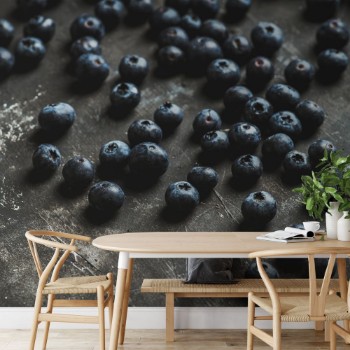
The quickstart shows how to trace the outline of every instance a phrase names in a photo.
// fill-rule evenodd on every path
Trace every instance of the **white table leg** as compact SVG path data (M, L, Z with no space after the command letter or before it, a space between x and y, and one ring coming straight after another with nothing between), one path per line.
M118 272L116 284L115 297L111 330L110 339L109 350L117 350L118 344L118 338L120 331L121 320L123 303L125 286L127 273L129 264L129 253L125 252L120 252L118 260Z
M121 323L120 328L119 341L119 345L123 345L124 343L126 327L127 316L128 310L128 305L130 294L131 284L132 280L133 266L133 260L131 257L129 260L129 265L124 292L124 297L122 311Z

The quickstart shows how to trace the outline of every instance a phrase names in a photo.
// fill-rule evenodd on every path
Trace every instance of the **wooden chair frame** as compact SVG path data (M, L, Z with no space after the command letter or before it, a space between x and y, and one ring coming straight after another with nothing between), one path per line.
M345 321L342 327L334 321L330 321L330 350L336 350L336 336L338 335L342 338L344 339L346 344L350 344L350 326L349 321ZM347 299L348 309L350 312L350 280L349 283L347 293Z
M44 296L43 291L50 277L50 283L57 281L62 267L72 252L77 252L78 248L75 244L76 241L80 241L90 243L92 239L86 236L68 233L40 230L32 230L25 233L39 278L34 307L34 315L30 341L29 350L34 350L38 326L42 322L46 323L45 328L42 349L45 350L47 342L51 322L88 323L94 323L99 324L100 346L101 350L105 350L105 329L104 310L108 305L109 311L109 320L111 325L113 309L113 277L112 273L108 273L106 277L110 281L110 286L106 291L102 285L98 285L96 289L97 300L75 300L55 299L56 294L65 294L63 293L48 294L46 312L42 314L41 310ZM54 314L52 309L56 306L63 307L98 307L98 316L89 316L65 314ZM44 268L40 259L37 247L38 244L51 248L55 250L51 259ZM59 242L54 238L62 240L66 239L71 240L69 244ZM89 291L85 293L91 294Z
M296 256L307 256L309 264L309 321L325 322L326 318L325 314L326 298L330 293L329 286L337 255L341 254L346 255L350 254L350 248L328 248L317 247L310 249L283 249L250 253L249 258L256 258L258 270L268 292L272 307L262 304L262 300L251 291L248 295L248 316L247 339L247 350L253 350L253 337L255 336L259 338L269 345L275 350L281 350L281 313L282 313L279 293L277 293L275 286L263 267L262 258L273 257ZM317 291L316 280L315 255L324 255L329 257L327 266L320 291ZM256 327L254 323L257 320L272 320L272 335ZM331 349L335 350L335 332L341 335L342 331L339 331L335 322L331 322ZM255 305L263 307L271 315L265 316L255 316ZM348 295L348 306L349 304L349 293Z

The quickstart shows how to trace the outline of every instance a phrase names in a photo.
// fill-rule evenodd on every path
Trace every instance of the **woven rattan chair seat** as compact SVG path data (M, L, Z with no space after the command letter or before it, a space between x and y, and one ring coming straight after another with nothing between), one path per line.
M108 280L106 275L102 275L100 276L92 276L72 277L60 278L53 282L47 283L43 291L43 294L80 294L84 293L86 294L93 293L97 293L97 287L102 285L105 291L111 286L111 280Z
M309 314L309 299L308 295L303 297L280 297L281 309L281 321L286 322L306 322L311 321ZM330 321L334 321L341 320L350 319L350 313L347 312L347 305L346 301L345 301L335 294L327 295L326 301L325 316L325 320ZM267 311L272 309L272 305L270 298L259 297L253 297L258 300L258 305Z

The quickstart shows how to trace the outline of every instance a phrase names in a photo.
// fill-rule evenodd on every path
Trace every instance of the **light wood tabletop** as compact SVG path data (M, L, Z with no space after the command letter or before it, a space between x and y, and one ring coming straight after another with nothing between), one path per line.
M136 233L114 234L106 236L102 236L94 240L92 244L101 249L112 251L134 253L157 254L202 254L215 255L220 254L247 255L255 251L268 250L287 248L325 247L327 248L332 247L350 247L350 242L344 242L336 240L326 240L322 241L318 237L316 241L309 242L285 243L258 240L255 238L263 232L140 232Z

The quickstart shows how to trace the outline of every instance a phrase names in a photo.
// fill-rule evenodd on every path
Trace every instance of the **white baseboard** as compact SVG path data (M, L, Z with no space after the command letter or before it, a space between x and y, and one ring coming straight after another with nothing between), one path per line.
M247 319L247 307L180 307L175 309L175 329L246 329ZM131 307L128 312L127 329L165 329L165 307ZM2 307L0 310L0 329L30 329L32 322L33 308L25 307ZM56 312L68 314L95 315L97 311L93 308L55 308ZM61 329L84 329L97 328L97 325L82 324L52 323L52 328ZM313 323L284 323L282 328L289 329L308 329L313 328ZM266 328L271 328L271 321L260 321L259 327ZM257 315L262 313L257 309Z

